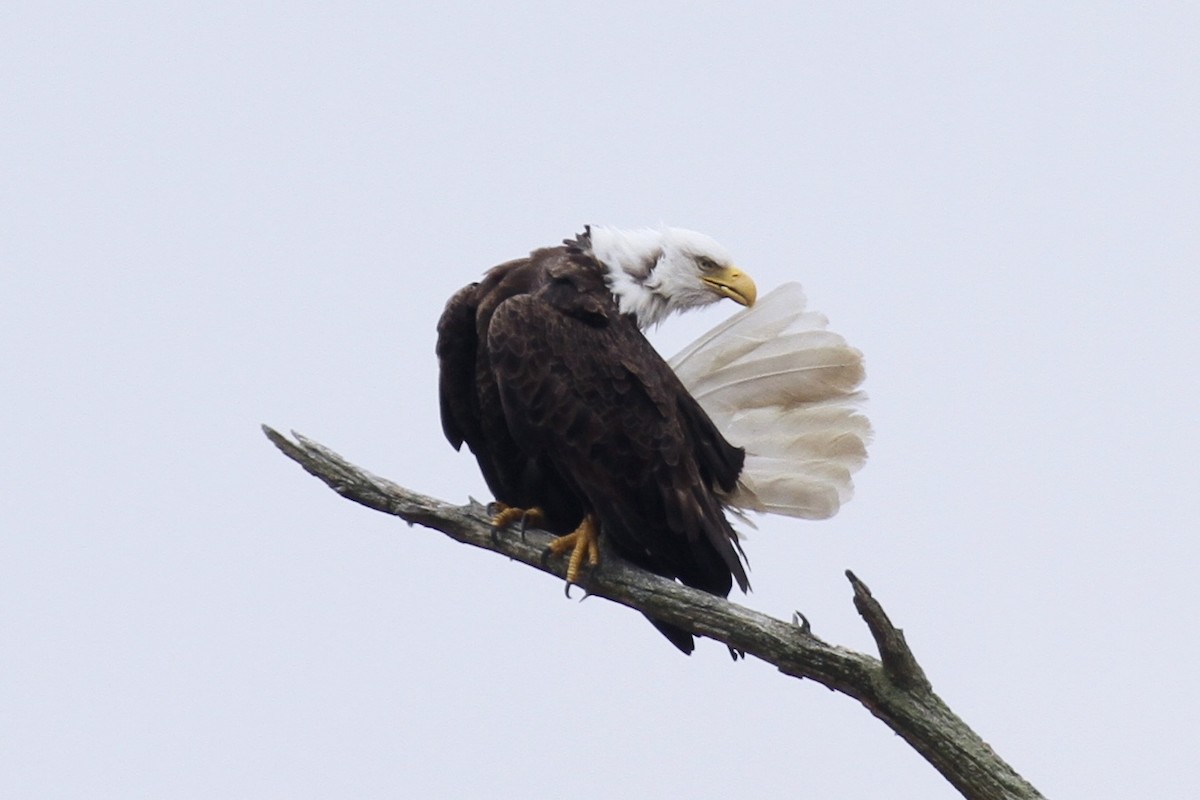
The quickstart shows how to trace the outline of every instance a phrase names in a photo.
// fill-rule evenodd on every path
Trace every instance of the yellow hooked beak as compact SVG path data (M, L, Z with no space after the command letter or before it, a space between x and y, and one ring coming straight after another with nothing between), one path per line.
M734 267L721 267L702 276L702 281L714 292L720 296L731 299L744 306L751 306L756 302L757 290L754 281L742 271Z

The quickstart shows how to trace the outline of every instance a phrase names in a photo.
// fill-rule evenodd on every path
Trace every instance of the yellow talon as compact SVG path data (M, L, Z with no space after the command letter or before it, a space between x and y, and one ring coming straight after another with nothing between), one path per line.
M589 567L598 566L600 558L598 525L591 514L585 516L577 529L573 532L557 538L549 544L549 552L557 556L562 555L569 550L571 553L567 568L566 579L568 585L576 583L585 556Z
M541 509L536 507L528 509L523 509L509 506L503 502L497 501L495 505L497 511L491 519L491 526L496 529L503 529L515 522L522 521L524 527L540 527L544 522L544 515Z

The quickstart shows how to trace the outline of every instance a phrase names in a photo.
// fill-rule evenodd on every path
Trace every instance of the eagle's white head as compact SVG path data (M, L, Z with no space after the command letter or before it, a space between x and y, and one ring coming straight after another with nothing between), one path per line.
M608 268L608 285L618 301L621 312L635 315L642 329L661 323L669 314L705 306L726 297L746 306L753 305L757 294L754 282L743 272L734 266L728 253L712 238L697 232L676 228L642 229L626 231L606 226L589 226L581 241L590 240L590 253Z

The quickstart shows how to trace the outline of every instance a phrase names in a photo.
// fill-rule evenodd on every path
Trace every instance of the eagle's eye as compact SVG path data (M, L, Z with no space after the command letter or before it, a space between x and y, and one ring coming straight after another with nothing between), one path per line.
M710 257L704 256L699 256L695 258L697 264L703 271L710 271L718 269L719 267L718 263Z

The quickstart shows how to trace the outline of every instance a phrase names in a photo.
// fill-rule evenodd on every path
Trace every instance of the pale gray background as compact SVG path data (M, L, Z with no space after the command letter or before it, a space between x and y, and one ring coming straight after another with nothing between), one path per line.
M707 643L682 658L637 615L601 601L567 602L558 581L345 502L280 456L258 432L260 421L310 434L370 469L447 500L487 496L472 460L441 440L435 399L434 324L447 296L490 265L572 234L585 223L688 225L717 237L765 289L793 279L867 357L875 441L854 501L830 523L766 520L749 541L755 608L783 617L801 608L823 638L869 650L841 571L853 567L887 604L945 699L1046 795L1063 798L1193 797L1197 750L1197 429L1200 14L1187 3L833 4L496 4L121 4L120 10L15 1L0 9L0 242L4 388L0 578L0 795L7 797L737 797L948 798L957 796L923 760L854 702ZM655 339L669 353L735 309L730 303L667 325Z

